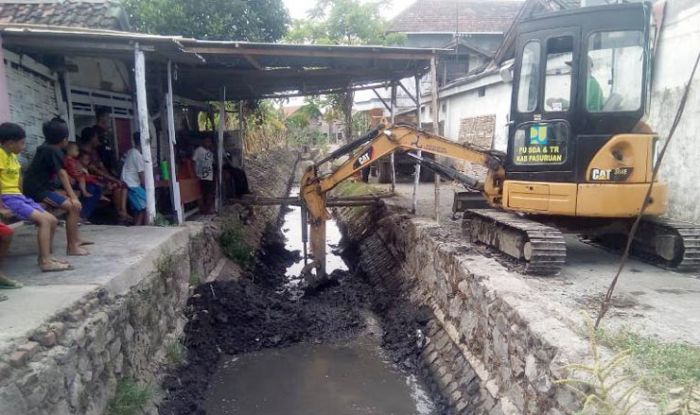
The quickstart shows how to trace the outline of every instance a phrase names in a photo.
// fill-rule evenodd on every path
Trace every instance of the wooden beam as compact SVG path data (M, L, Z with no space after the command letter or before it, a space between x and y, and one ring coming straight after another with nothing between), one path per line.
M431 106L433 130L433 134L439 135L439 103L438 90L437 65L437 60L434 56L431 60L431 84L432 99ZM435 220L438 224L440 220L440 214L439 210L440 204L440 176L435 171L434 190L434 212Z
M395 124L395 119L397 102L397 86L395 81L391 87L391 98L390 115L390 119L392 126ZM390 156L391 172L391 190L393 194L396 189L396 180L395 157L395 152L392 152Z
M280 47L267 49L263 48L249 48L230 45L218 46L220 47L202 46L185 47L185 52L201 54L238 55L265 56L272 56L281 58L288 57L323 58L366 59L391 60L419 60L428 61L436 54L432 51L423 53L413 52L390 52L379 49L370 52L360 51L352 51L349 49L335 50L318 47L313 48L309 47L305 48L298 47L285 49Z
M398 84L399 86L407 95L414 103L414 104L418 104L416 97L415 98L399 80ZM418 91L417 93L419 93Z
M417 193L420 180L421 168L421 164L416 162L415 165L414 181L414 185L412 197L412 213L415 214L417 207ZM421 122L421 101L420 80L420 76L416 75L415 77L416 95L416 120L418 130L422 129ZM417 150L418 157L422 157L422 150Z
M174 113L172 75L172 62L169 60L167 68L167 83L168 89L166 98L167 116L167 127L169 139L169 150L171 194L172 203L176 214L176 219L179 226L184 222L179 183L177 179L176 170L176 161L174 145L176 144L175 121Z
M246 54L247 55L243 55L247 62L251 64L253 67L259 70L263 70L263 66L255 59L250 55Z
M134 67L137 101L137 105L139 125L141 140L141 149L145 167L144 171L146 195L147 199L146 214L146 223L150 225L155 221L156 213L155 186L151 151L151 141L149 127L149 115L147 105L146 72L144 51L142 51L137 43L134 47L134 58L135 62Z
M216 187L217 195L216 193L217 210L218 214L222 212L223 204L223 162L224 134L226 126L226 116L227 114L225 110L226 96L226 88L224 85L221 90L220 109L219 113L220 117L218 129L217 155L218 169L217 176L218 184Z
M374 87L372 90L377 97L381 102L386 109L390 112L392 111L392 107L388 104L386 102L383 98Z

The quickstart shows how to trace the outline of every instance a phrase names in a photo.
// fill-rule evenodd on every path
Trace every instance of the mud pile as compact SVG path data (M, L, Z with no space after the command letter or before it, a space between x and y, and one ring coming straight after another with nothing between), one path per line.
M331 278L337 282L316 290L309 290L300 300L279 288L285 280L285 268L298 257L298 253L286 251L279 235L274 232L268 232L253 269L245 278L234 281L216 282L199 286L187 305L188 323L185 329L185 345L188 351L186 363L165 377L163 387L169 394L159 408L160 414L204 414L204 398L210 379L223 355L234 355L269 348L279 348L302 342L330 342L356 337L365 327L364 310L370 310L380 317L383 331L382 346L390 359L403 369L418 374L417 365L424 325L428 320L427 311L413 307L391 288L371 286L360 272L335 271ZM437 399L436 404L440 409L441 403Z

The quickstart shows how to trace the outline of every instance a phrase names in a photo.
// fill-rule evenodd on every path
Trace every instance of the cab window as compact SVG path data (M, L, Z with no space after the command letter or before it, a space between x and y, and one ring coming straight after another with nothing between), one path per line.
M642 32L636 31L611 31L594 33L589 37L587 59L588 66L586 84L586 107L589 112L611 112L634 111L640 109L642 101L644 74L644 38Z
M568 111L571 105L572 62L573 58L573 36L562 36L548 39L547 44L546 61L544 107L545 111L550 112L561 112Z
M525 113L534 111L537 104L539 87L540 47L538 41L530 41L524 46L519 77L519 81L517 105L518 111Z

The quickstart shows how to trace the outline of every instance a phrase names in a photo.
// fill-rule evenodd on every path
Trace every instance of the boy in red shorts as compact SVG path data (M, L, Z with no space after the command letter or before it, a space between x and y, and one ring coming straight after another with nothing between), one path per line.
M0 223L0 262L4 260L10 245L12 238L13 232L12 228L1 222ZM20 283L9 278L0 271L0 289L15 289L23 287ZM0 302L4 301L8 299L4 294L0 294Z

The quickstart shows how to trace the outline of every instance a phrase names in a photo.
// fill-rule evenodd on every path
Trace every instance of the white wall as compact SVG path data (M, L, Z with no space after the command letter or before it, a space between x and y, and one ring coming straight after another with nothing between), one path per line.
M131 76L131 70L127 68L123 62L107 59L97 58L71 57L68 63L77 66L78 71L70 73L72 86L76 86L98 90L105 90L115 92L128 93Z
M25 129L27 136L23 162L32 157L37 147L44 142L42 130L42 123L56 116L61 115L56 98L57 91L56 84L56 76L50 69L27 56L20 56L8 50L3 50L5 58L5 69L7 81L10 112L10 121L19 124Z
M662 139L666 138L678 107L684 86L687 81L695 59L700 51L700 4L695 0L668 0L666 19L661 36L657 55L651 104L648 122ZM700 223L700 130L700 73L697 73L693 82L684 115L663 162L661 179L669 183L669 215L675 218Z

